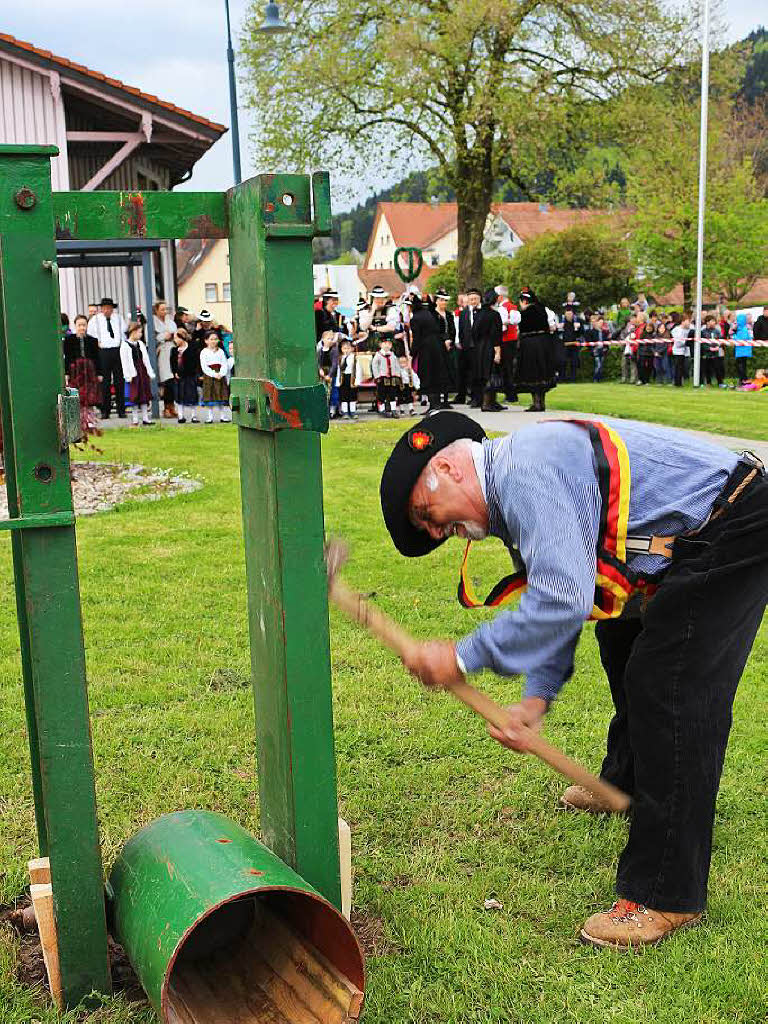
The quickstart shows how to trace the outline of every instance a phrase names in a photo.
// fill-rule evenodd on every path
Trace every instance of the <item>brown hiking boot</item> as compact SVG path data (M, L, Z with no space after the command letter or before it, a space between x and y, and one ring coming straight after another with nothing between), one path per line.
M577 785L572 785L567 788L560 798L560 804L567 809L582 811L594 814L605 814L614 813L610 807L584 787Z
M659 943L678 930L698 925L702 919L702 913L686 913L664 912L650 909L641 904L621 898L615 902L609 910L591 916L580 931L580 941L586 944L625 951Z

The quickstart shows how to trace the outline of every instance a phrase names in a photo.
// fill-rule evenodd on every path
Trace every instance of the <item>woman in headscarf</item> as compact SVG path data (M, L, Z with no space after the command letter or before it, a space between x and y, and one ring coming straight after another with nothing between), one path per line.
M545 393L556 386L555 369L555 355L553 337L549 328L549 320L546 308L531 288L525 288L520 292L519 301L521 316L519 327L519 342L517 376L517 390L531 393L532 403L526 411L545 411Z

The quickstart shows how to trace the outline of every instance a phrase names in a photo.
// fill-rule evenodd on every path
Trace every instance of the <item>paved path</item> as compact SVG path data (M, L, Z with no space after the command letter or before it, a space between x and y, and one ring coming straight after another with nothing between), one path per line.
M528 423L548 419L561 419L566 417L587 418L591 416L598 418L600 414L559 410L550 411L543 413L527 413L523 411L525 407L522 403L518 405L511 405L503 412L489 413L457 405L456 410L465 412L480 423L486 431L511 433ZM684 432L708 441L723 445L736 451L749 450L753 452L768 464L768 441L760 441L680 428Z

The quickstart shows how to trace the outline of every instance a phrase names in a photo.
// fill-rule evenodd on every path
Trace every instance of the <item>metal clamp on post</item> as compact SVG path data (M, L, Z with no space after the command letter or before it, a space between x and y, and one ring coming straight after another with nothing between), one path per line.
M233 413L233 420L238 426L268 432L284 429L293 429L326 433L329 426L329 413L325 388L319 383L309 386L285 387L271 380L256 378L232 377L230 384L230 403Z
M71 443L75 443L83 439L84 435L81 422L79 394L78 390L73 388L67 388L65 394L58 394L57 411L57 424L61 452L65 451Z

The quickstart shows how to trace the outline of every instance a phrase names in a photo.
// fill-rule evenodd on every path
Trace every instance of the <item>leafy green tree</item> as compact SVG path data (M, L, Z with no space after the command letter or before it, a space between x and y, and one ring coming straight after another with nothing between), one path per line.
M630 220L630 249L644 279L651 290L667 291L682 283L684 308L692 308L697 264L698 186L698 114L695 106L682 100L666 105L666 118L646 138L639 140L632 154L628 185L628 201L636 211ZM704 259L704 287L713 291L724 290L734 302L744 295L766 267L766 201L762 199L748 155L735 164L723 126L728 123L729 101L714 105L709 131Z
M256 120L259 149L265 159L303 170L319 166L348 169L356 165L382 173L431 161L448 187L454 190L458 206L458 278L464 287L482 280L481 243L496 184L506 179L533 199L543 172L557 163L558 154L585 146L584 105L599 106L634 82L659 80L682 58L693 37L682 20L661 0L440 0L342 0L281 0L281 11L297 30L279 39L258 32L264 4L252 0L241 45L246 67L247 100Z
M592 308L615 302L630 293L634 287L635 271L621 232L612 220L605 222L601 219L575 225L563 231L545 233L530 241L519 250L512 261L510 280L516 288L527 286L533 288L542 300L558 311L568 292L574 290L582 306Z
M511 289L515 288L516 279L513 270L513 260L503 256L493 256L484 258L483 265L482 278L478 286L483 291L504 283ZM425 290L432 293L443 287L454 299L459 291L458 262L453 260L441 265L428 279Z

